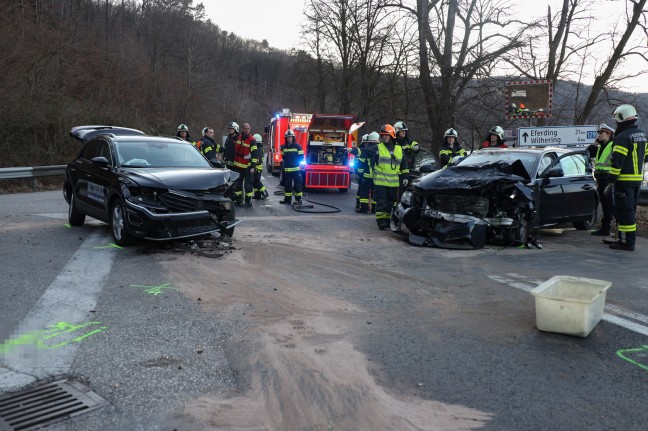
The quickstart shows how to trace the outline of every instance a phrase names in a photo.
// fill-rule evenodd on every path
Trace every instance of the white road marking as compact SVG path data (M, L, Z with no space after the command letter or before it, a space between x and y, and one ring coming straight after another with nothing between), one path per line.
M648 327L641 325L611 314L605 313L602 318L604 320L643 335L648 336Z
M27 316L22 320L9 340L14 339L35 330L45 330L47 326L62 322L77 325L93 321L90 311L95 308L97 298L110 272L115 255L119 251L115 248L100 248L113 241L104 231L96 231L87 238L56 278L50 285ZM78 343L71 343L58 348L39 350L34 345L15 346L0 359L0 391L12 391L49 376L68 373L78 348Z
M633 312L612 304L606 304L604 309L608 312L603 314L602 319L609 322L625 328L637 333L648 336L648 327L619 316L620 315L641 322L648 324L648 316ZM488 275L489 278L501 284L505 284L529 293L535 287L545 281L539 280L529 280L526 276L514 273L508 273L506 276L513 278L508 278L495 275ZM523 280L526 282L521 282L517 280Z

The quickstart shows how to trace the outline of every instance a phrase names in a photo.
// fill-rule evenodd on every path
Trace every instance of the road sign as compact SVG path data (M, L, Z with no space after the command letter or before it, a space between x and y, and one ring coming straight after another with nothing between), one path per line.
M504 129L504 140L508 146L517 146L518 135L517 130L518 129Z
M564 145L585 145L593 143L597 135L597 125L583 125L581 126L565 126L543 127L522 127L518 129L518 146L541 146Z

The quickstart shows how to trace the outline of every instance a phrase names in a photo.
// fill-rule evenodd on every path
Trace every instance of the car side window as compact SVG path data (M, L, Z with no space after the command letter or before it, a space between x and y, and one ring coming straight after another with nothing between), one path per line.
M554 158L551 154L547 154L542 157L542 158L539 164L538 169L538 175L541 175L549 165L553 162Z
M89 142L88 143L85 148L81 157L87 160L91 160L92 158L97 157L100 155L100 146L102 141L93 140Z
M104 141L100 141L98 147L98 154L100 157L104 157L108 160L110 165L112 165L112 160L110 150L108 143Z
M586 165L585 161L583 157L579 155L574 155L572 156L567 156L560 160L560 164L564 174L564 176L570 176L581 175L585 173Z

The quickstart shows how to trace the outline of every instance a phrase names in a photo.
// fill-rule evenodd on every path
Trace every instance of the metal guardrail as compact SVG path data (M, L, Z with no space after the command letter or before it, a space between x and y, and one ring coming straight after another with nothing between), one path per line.
M65 173L66 165L53 165L51 166L23 167L0 168L0 180L21 179L27 178L31 180L29 185L34 189L38 184L37 177L64 175Z
M37 177L63 175L65 174L66 165L54 165L50 166L25 167L5 168L0 168L0 180L17 179L22 179L27 178L31 179L31 187L34 188L37 186ZM648 206L648 186L642 186L639 194L638 205Z

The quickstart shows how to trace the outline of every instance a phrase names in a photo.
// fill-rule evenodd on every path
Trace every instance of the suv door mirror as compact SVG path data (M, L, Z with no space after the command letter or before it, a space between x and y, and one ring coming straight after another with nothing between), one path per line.
M105 157L101 156L97 157L95 157L91 159L91 162L100 166L109 166L110 163L109 162Z

